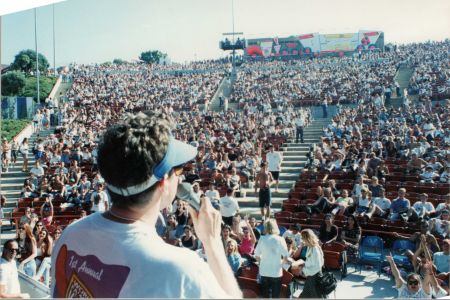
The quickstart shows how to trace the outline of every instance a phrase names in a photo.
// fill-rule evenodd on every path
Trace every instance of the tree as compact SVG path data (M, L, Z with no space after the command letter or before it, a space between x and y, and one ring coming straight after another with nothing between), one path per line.
M167 58L167 54L161 52L161 51L156 50L154 51L150 51L142 52L139 58L141 60L149 64L159 63L161 59L165 59Z
M39 81L40 85L40 98L37 102L43 102L47 98L53 87L56 81L56 77L47 77L41 76ZM32 76L28 76L30 77L27 77L27 81L22 93L22 96L29 97L37 98L36 83L36 77Z
M14 71L10 72L8 72L3 76L2 77L2 95L9 96L16 96L20 95L22 91L26 84L26 79L24 74L20 72Z
M23 50L18 53L15 57L14 61L10 67L14 70L19 70L28 73L35 70L36 66L36 52L33 50L27 49L29 50ZM49 64L45 56L39 53L39 70L43 73L47 71L49 67Z
M126 62L128 61L119 58L115 58L117 59L114 59L112 63L114 64L121 65L128 63Z

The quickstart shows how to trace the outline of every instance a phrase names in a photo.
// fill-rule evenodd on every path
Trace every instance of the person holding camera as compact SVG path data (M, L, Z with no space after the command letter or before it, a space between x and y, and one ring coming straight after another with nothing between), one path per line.
M179 298L241 298L242 294L226 258L220 237L221 225L220 213L212 207L210 201L202 201L199 211L189 207L196 234L201 241L208 259L206 264L194 251L167 244L157 233L155 225L161 210L168 207L175 197L184 165L196 157L197 153L195 148L175 139L171 133L174 126L169 116L162 113L139 113L135 115L127 114L123 120L107 129L100 143L98 153L98 167L105 181L110 194L112 205L107 212L92 214L72 224L66 228L55 246L52 256L52 297L62 297Z

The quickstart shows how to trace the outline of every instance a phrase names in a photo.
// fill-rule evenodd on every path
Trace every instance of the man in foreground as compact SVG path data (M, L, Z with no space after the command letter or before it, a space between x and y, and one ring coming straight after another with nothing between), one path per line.
M220 236L221 214L212 207L208 200L203 202L199 212L190 210L197 235L203 243L208 263L200 259L195 252L167 244L157 235L155 226L160 210L167 207L175 197L179 180L184 164L194 158L197 152L195 148L174 139L171 134L172 124L168 116L164 114L149 114L139 113L135 115L127 115L124 121L108 129L104 135L99 147L98 166L110 192L112 207L108 212L96 213L77 222L65 229L55 248L52 257L52 287L53 297L152 298L242 298L241 292L226 259Z
M2 254L0 261L0 298L18 298L25 299L30 298L29 294L20 292L20 287L17 268L16 257L19 251L18 243L14 240L9 240L5 242Z

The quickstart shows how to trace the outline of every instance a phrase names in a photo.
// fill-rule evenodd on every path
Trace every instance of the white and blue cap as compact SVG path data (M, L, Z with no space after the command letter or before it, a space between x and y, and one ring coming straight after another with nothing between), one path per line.
M125 187L118 187L108 184L107 188L114 193L124 196L130 196L138 194L146 190L165 177L174 167L182 165L195 158L197 154L197 149L194 147L176 139L171 135L165 155L158 165L154 166L152 176L142 183L124 188Z

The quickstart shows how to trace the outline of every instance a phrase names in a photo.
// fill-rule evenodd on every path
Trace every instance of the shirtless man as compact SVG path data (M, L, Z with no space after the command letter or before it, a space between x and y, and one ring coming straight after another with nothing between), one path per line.
M2 144L2 166L4 171L7 172L8 172L9 165L11 158L11 144L6 140L8 139L4 138Z
M407 170L410 174L414 174L420 172L422 168L426 166L427 164L427 162L417 156L418 155L414 153L411 155L411 159L407 164Z
M261 165L261 169L256 177L255 184L255 193L259 190L259 205L261 213L263 220L270 217L271 195L270 187L274 180L273 179L272 175L268 170L268 165L265 161ZM266 210L264 213L264 208Z

